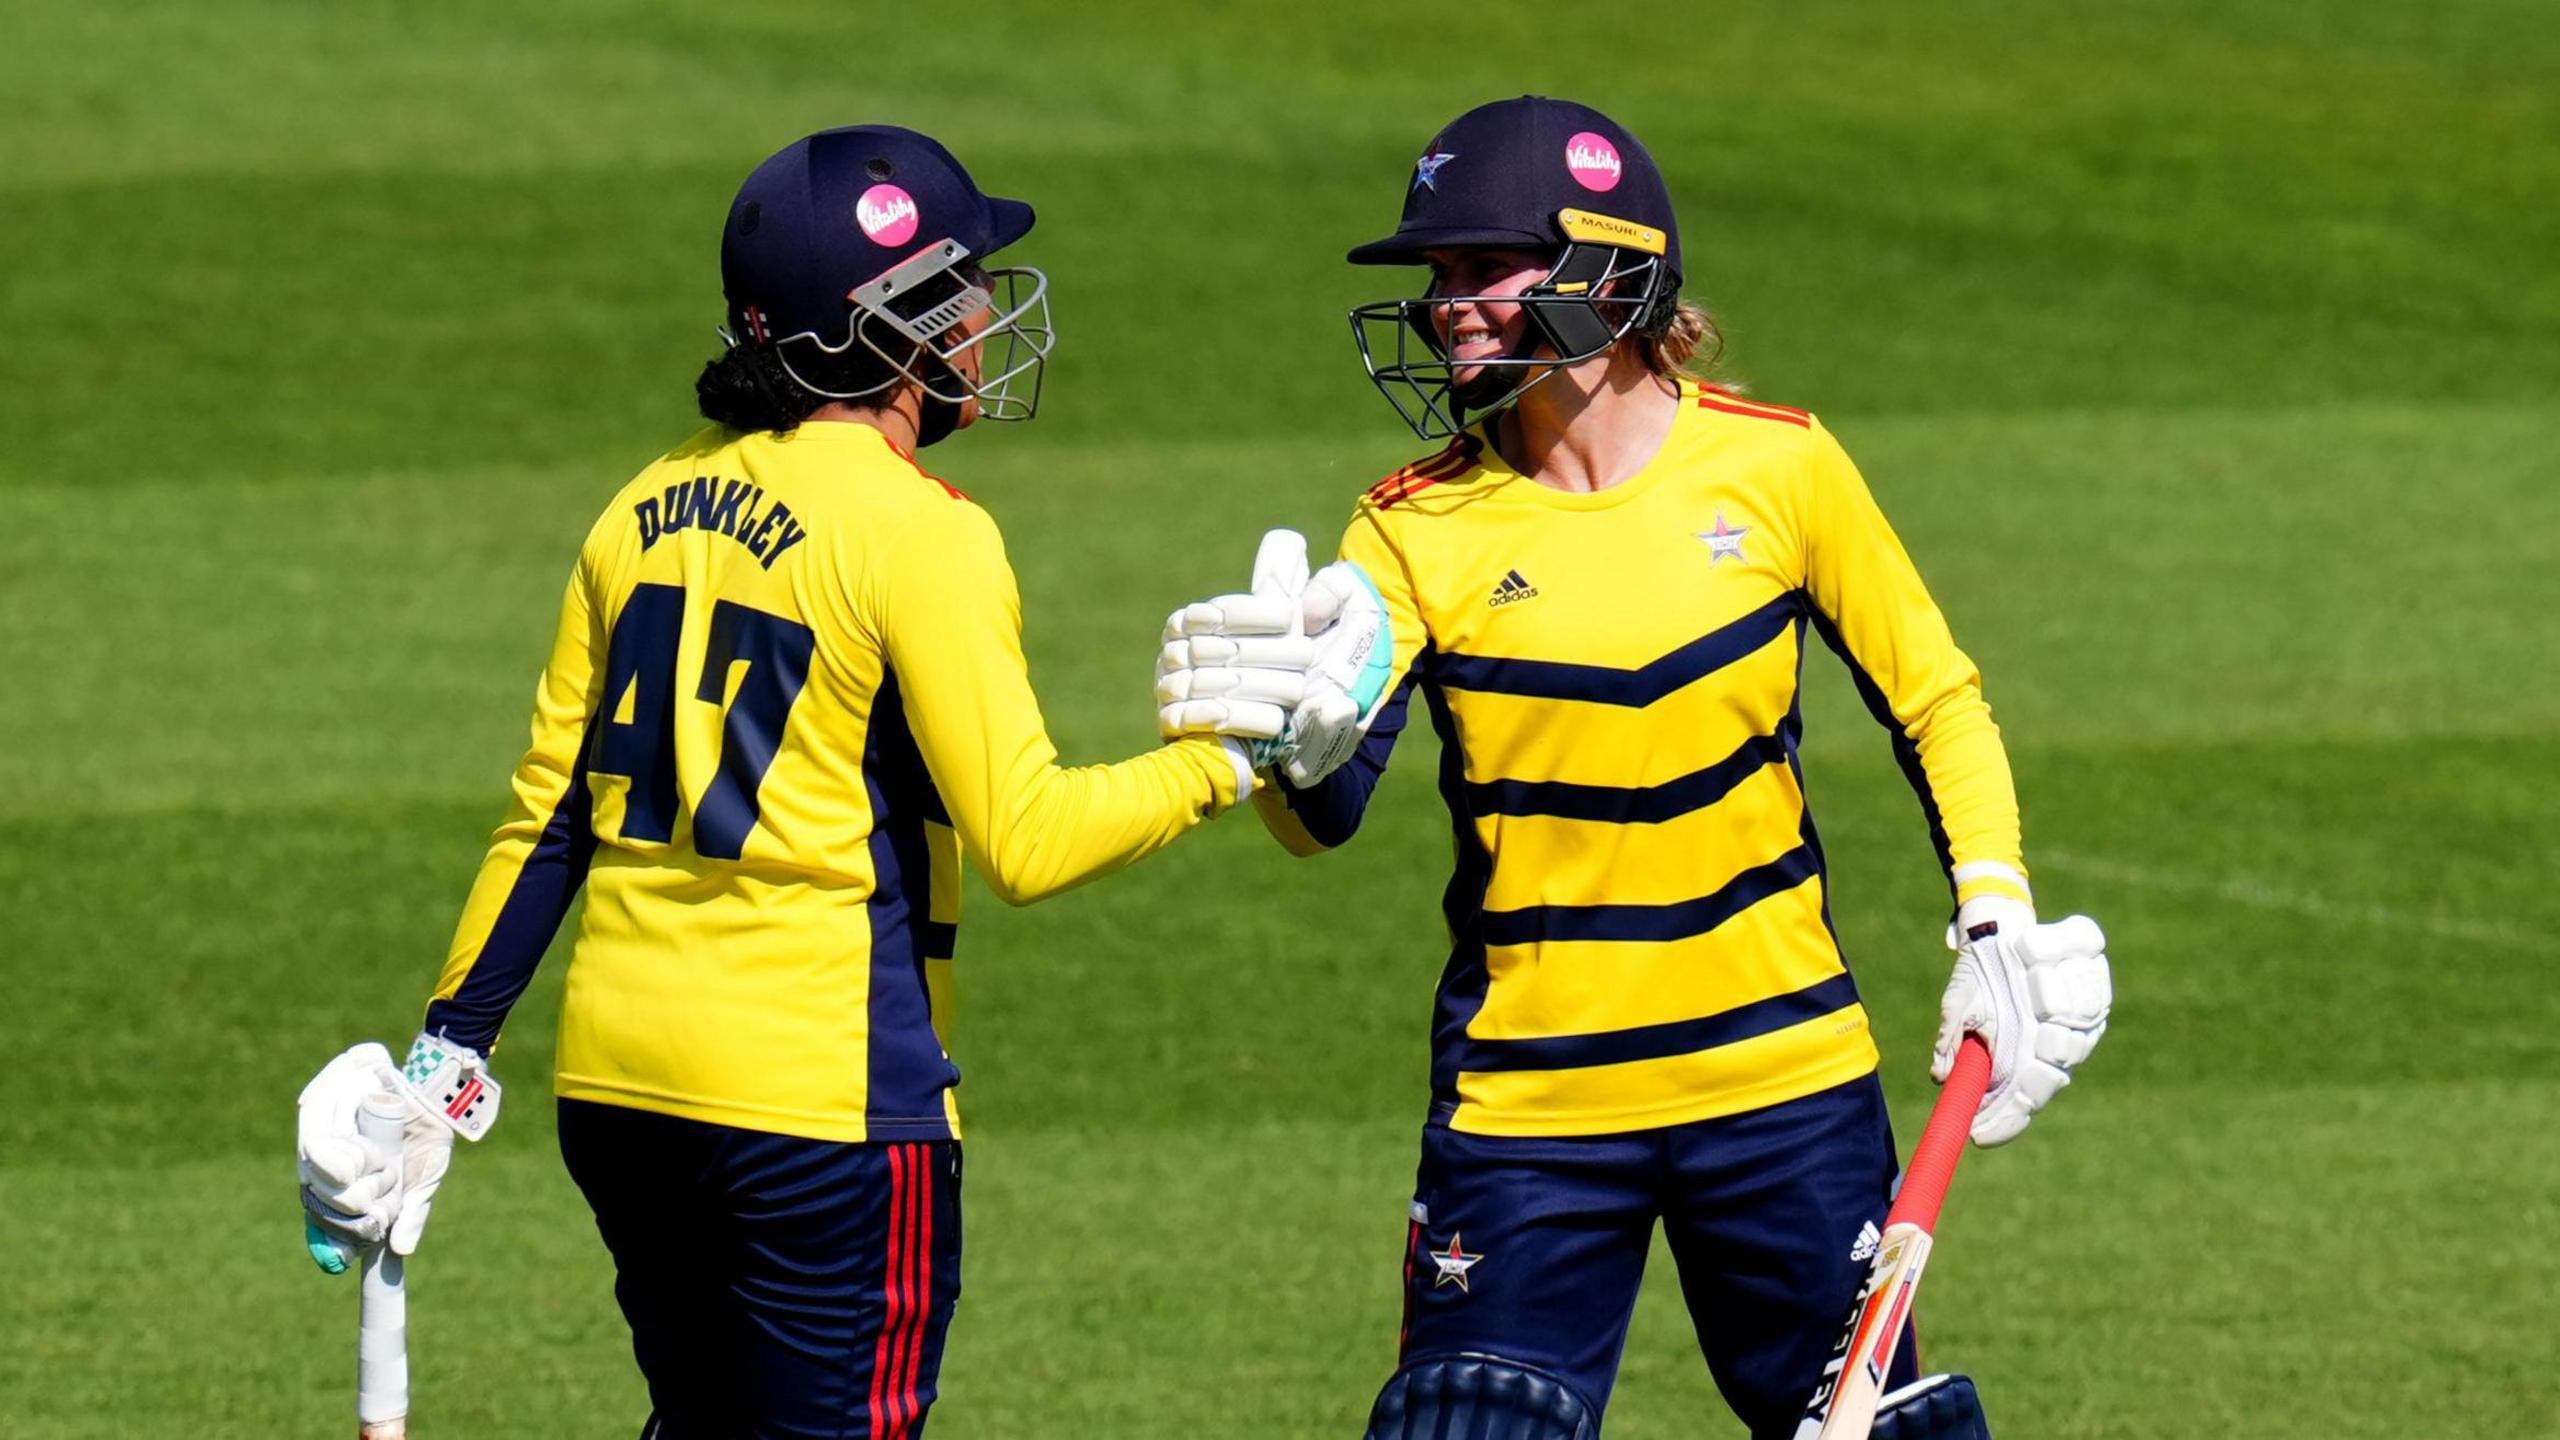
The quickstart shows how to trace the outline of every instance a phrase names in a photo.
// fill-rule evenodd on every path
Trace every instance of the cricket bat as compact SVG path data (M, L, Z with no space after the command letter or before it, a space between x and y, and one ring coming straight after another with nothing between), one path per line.
M1934 1228L1990 1077L1991 1057L1985 1042L1967 1035L1935 1103L1890 1210L1871 1269L1794 1436L1794 1440L1867 1440L1932 1243Z
M405 1440L409 1395L407 1367L404 1260L385 1242L366 1251L361 1262L361 1295L357 1350L357 1406L360 1440ZM396 1167L401 1163L408 1102L401 1097L379 1092L368 1098L358 1115L358 1134L377 1155Z

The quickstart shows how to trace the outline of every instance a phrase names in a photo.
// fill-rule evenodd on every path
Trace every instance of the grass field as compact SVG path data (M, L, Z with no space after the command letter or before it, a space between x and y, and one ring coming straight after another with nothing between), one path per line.
M1034 199L1064 339L1041 420L935 452L1014 537L1036 680L1069 759L1112 759L1151 742L1144 667L1165 608L1235 581L1266 524L1331 536L1361 486L1419 450L1359 377L1340 314L1403 281L1342 266L1340 250L1389 224L1415 146L1464 105L1532 88L1599 103L1646 136L1682 199L1690 268L1759 396L1818 409L1859 459L1989 680L2017 765L2041 895L2106 922L2121 1002L2107 1046L2027 1140L1971 1163L1947 1218L1924 1312L1931 1361L1976 1373L2005 1438L2560 1436L2560 888L2560 591L2560 51L2542 3L1739 4L1502 19L1465 4L1358 6L969 7L967 23L869 7L29 1L0 55L0 901L0 1437L313 1436L347 1429L351 1292L301 1257L287 1153L295 1088L352 1039L409 1035L512 764L561 577L596 506L688 425L690 377L714 342L717 216L753 161L818 125L887 118L942 134L992 189ZM1294 864L1236 817L1121 878L1025 912L975 893L962 956L972 1249L935 1434L996 1439L1351 1436L1389 1362L1447 833L1421 755L1405 755L1351 852ZM461 1158L413 1277L419 1435L628 1437L645 1409L592 1225L557 1160L544 1096L560 957L518 1011L501 1064L518 1097L494 1139ZM1906 1137L1924 1101L1943 900L1912 799L1838 673L1815 666L1808 778ZM1659 1255L1609 1417L1613 1438L1731 1436Z

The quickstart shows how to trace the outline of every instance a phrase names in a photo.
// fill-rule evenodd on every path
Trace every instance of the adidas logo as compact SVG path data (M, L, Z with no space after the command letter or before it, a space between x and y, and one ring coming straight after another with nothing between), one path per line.
M1863 1224L1849 1256L1852 1263L1861 1263L1871 1260L1879 1249L1881 1237L1875 1225L1871 1221Z
M1540 592L1522 577L1517 570L1510 570L1494 588L1489 603L1493 606L1500 606L1537 597Z

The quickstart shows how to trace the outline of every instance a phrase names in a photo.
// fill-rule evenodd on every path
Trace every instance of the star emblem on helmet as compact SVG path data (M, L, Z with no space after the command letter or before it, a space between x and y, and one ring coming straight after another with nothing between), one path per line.
M1441 168L1456 157L1453 153L1434 152L1418 157L1415 167L1414 187L1436 190L1436 177Z
M1451 1243L1446 1252L1434 1250L1426 1252L1437 1270L1433 1288L1454 1283L1463 1291L1469 1291L1468 1272L1485 1257L1481 1254L1470 1254L1463 1251L1460 1236L1453 1232Z

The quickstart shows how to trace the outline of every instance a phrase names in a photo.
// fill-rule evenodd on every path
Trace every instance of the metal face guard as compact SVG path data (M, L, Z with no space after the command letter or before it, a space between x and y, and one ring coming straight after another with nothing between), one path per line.
M1546 278L1512 296L1429 296L1364 305L1349 312L1355 343L1369 377L1409 427L1424 439L1450 436L1508 405L1550 374L1605 352L1625 336L1662 323L1673 283L1660 258L1611 245L1568 243ZM1460 304L1517 304L1527 312L1531 341L1522 351L1456 366L1449 361L1438 340ZM1454 378L1459 369L1483 372L1461 387ZM1487 383L1508 376L1507 386Z
M849 334L833 345L808 331L776 342L776 353L794 380L812 392L841 400L874 395L899 379L916 383L930 399L954 405L975 399L981 418L1003 422L1027 421L1036 411L1046 359L1055 342L1044 273L1033 267L982 269L967 264L967 248L949 239L921 251L847 295L855 313ZM791 365L785 345L802 341L831 356L845 354L857 340L891 367L894 377L857 392L835 392L813 384ZM980 378L973 383L952 363L974 348L980 352ZM992 319L972 333L952 338L952 332L973 317L992 311ZM927 284L948 274L957 290Z

